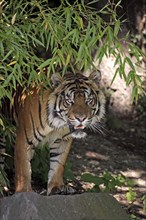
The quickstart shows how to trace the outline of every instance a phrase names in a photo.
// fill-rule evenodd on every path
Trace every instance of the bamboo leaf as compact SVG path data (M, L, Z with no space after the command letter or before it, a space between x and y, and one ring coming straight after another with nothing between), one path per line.
M17 13L15 13L12 18L11 22L12 26L15 22Z
M11 62L6 66L11 66L17 63L17 61L15 60Z
M2 60L3 62L11 55L13 51L11 50L9 50L9 51L4 57Z
M126 64L126 61L134 72L135 72L135 68L130 58L129 57L125 57L124 61Z
M121 21L117 20L114 27L114 35L116 38L118 34L120 29L120 22Z
M116 71L113 78L111 82L111 86L112 85L119 71L119 66L116 70Z
M70 61L71 57L71 52L70 50L67 56L66 63L66 67Z
M42 63L38 68L41 69L49 65L51 61L51 59L48 59Z
M133 97L139 92L142 85L141 77L136 73L135 66L136 65L141 65L141 60L146 57L146 56L137 46L130 42L128 43L128 47L132 56L136 58L136 64L131 61L130 56L123 57L123 46L118 38L118 34L120 30L122 21L116 16L116 11L120 6L120 1L111 5L110 3L103 6L100 10L94 11L94 9L90 7L90 3L86 4L82 1L74 1L71 5L68 0L64 1L57 7L49 7L47 1L32 1L25 2L22 0L15 0L3 5L1 18L0 39L0 68L1 72L0 79L1 84L0 88L3 93L0 97L5 97L10 96L13 88L16 88L16 84L21 84L25 89L27 85L35 83L40 83L41 78L46 85L45 77L38 76L36 69L42 70L47 67L47 71L49 74L59 68L63 73L70 67L74 73L78 67L84 70L94 65L94 61L92 52L96 51L96 57L99 64L101 62L104 56L111 55L115 57L115 62L116 70L112 82L113 82L118 72L126 81L127 86L131 83L135 86L133 94ZM128 76L126 76L125 71L126 66L130 67L130 71ZM39 48L44 48L45 55L39 53ZM104 19L104 15L108 15L110 19ZM45 60L46 56L51 58ZM46 51L50 52L49 57ZM97 2L93 0L92 2Z

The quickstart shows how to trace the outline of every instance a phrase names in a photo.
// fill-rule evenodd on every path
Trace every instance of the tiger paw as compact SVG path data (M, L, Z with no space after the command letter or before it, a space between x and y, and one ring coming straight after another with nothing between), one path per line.
M63 186L54 187L49 194L48 192L47 195L72 195L76 193L76 191L73 187L65 185L61 185Z

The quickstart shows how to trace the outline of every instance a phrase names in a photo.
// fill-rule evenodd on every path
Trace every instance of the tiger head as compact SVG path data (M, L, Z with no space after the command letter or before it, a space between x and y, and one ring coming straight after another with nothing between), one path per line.
M51 94L50 98L48 102L48 118L49 124L55 128L59 128L64 126L68 126L70 130L70 136L77 138L82 138L86 136L86 132L87 128L96 131L101 131L101 122L104 117L105 111L105 98L99 86L99 82L101 77L100 72L92 72L88 78L83 75L70 73L66 74L63 78L57 73L52 75L52 79L54 90Z

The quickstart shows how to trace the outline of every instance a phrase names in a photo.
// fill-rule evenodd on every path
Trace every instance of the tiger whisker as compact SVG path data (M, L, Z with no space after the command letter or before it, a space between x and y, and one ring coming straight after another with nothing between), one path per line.
M98 124L93 124L89 126L91 130L92 129L95 133L96 132L98 131L100 134L105 135L105 134L104 130L103 132L104 128L102 125Z

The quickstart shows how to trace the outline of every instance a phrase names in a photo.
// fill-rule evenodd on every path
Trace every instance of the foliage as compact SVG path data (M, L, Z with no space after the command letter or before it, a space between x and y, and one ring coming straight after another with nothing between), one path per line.
M6 173L6 170L11 170L12 173L13 169L13 161L12 157L13 153L12 143L14 143L15 133L15 128L12 123L11 125L9 122L6 118L0 115L1 116L0 121L0 195L3 194L4 186L6 190L10 185L10 182L8 177Z
M3 142L3 144L8 144L6 143L7 141L9 145L10 143L14 142L15 132L16 128L15 130L15 127L12 122L10 124L10 120L5 117L0 113L0 137L1 139L2 137L1 142Z
M130 215L131 220L139 220L141 219L137 219L137 217L133 214Z
M9 185L9 180L8 180L6 172L3 170L1 166L0 167L0 196L3 195L4 195L3 192L3 190L7 190L7 188Z
M146 214L146 195L143 195L142 199L143 203L143 210Z
M7 157L9 157L11 156L4 152L5 149L0 149L0 196L5 194L2 192L7 192L9 187L10 187L10 182L6 171L6 167L8 169L9 167L12 171L12 166L9 166L9 164L6 160Z
M83 174L81 177L82 180L86 182L93 183L94 183L95 186L92 189L92 191L100 191L102 190L106 192L113 191L119 186L120 188L120 186L124 186L126 183L130 184L124 176L120 174L115 176L112 175L108 172L104 172L104 173L101 177L99 176L95 176L88 173ZM101 184L103 186L102 188L104 189L101 189Z
M61 1L61 4L57 7L49 7L48 1L44 0L40 1L33 0L29 1L17 0L12 1L3 1L0 7L0 71L0 99L7 97L11 99L13 90L16 90L17 84L21 84L24 88L33 83L38 83L42 82L47 85L49 82L48 76L57 69L61 70L62 74L70 67L74 73L76 69L83 70L84 71L94 66L92 53L97 50L96 57L100 63L104 55L113 55L116 59L115 64L117 68L114 79L118 73L125 79L128 86L132 81L133 85L133 98L136 97L141 88L141 80L140 76L136 74L135 66L127 55L124 57L121 41L118 37L121 27L121 21L117 16L116 11L120 6L120 2L111 4L110 1L102 8L98 10L93 9L90 4L85 5L83 0L80 2L77 0L71 5L67 0ZM133 44L129 42L129 48L130 52L136 59L136 64L140 66L140 57L144 56L141 50ZM41 48L48 53L48 57L44 59L43 57L38 55ZM127 77L124 71L126 64L131 68ZM47 75L43 71L46 66L47 68ZM104 19L104 17L108 18L110 19Z
M93 183L94 185L94 187L90 190L89 191L97 192L101 191L108 192L113 192L118 189L117 188L117 187L128 186L128 191L125 195L126 198L129 203L133 203L136 199L137 195L137 193L133 190L134 182L128 179L122 175L120 174L114 176L109 173L110 172L106 172L101 176L95 176L88 173L83 174L81 178L82 178L82 180L86 182Z
M49 149L47 145L43 145L45 146L41 146L35 149L35 153L31 163L32 167L32 176L37 182L43 184L41 185L45 185L47 182L48 178L49 164L49 160L50 156L49 153Z
M127 201L130 203L134 202L136 199L137 194L133 189L132 187L129 187L129 191L127 192L125 196L126 196Z
M65 180L74 180L75 178L75 177L72 171L72 164L73 163L69 162L69 159L65 165L65 167L64 176Z
M116 187L120 187L124 186L128 187L128 191L125 194L125 198L127 199L128 203L132 203L135 201L136 201L138 195L137 194L133 189L134 183L133 181L128 179L122 175L120 174L114 176L109 173L110 172L106 172L101 176L96 176L89 173L86 173L81 176L81 179L86 182L93 183L94 185L94 187L88 191L97 192L103 191L106 192L113 192L118 188ZM143 195L141 198L141 199L143 203L143 211L146 212L146 195ZM132 219L135 219L135 217L133 214Z

